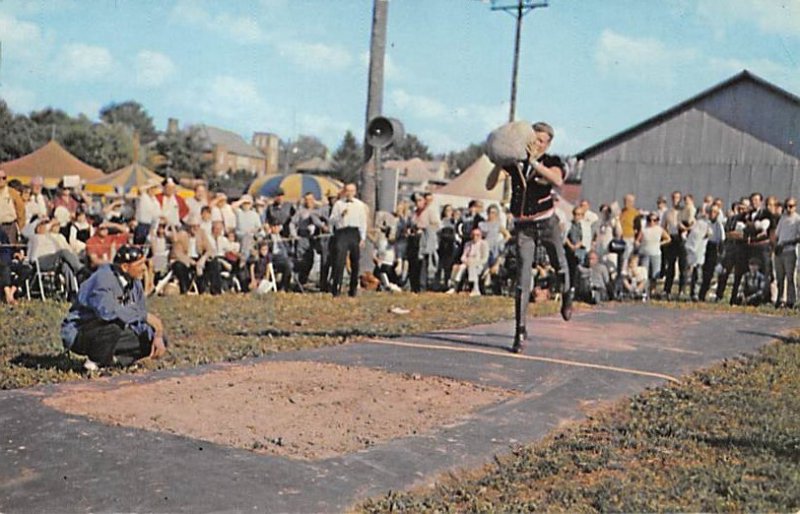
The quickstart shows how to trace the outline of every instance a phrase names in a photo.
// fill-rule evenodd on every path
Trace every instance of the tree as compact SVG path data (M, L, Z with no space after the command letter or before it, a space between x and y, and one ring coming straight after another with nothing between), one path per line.
M133 158L133 146L130 136L122 126L107 126L99 123L94 124L85 117L81 117L60 130L58 138L64 148L81 160L92 166L102 169L108 172L116 170L130 164Z
M211 168L211 162L203 148L203 144L199 135L199 129L193 129L172 134L168 133L156 143L156 152L163 157L163 161L155 169L165 175L189 175L195 178L206 178Z
M0 162L9 161L27 155L45 143L48 137L43 129L24 115L14 115L5 102L0 99Z
M111 103L102 108L99 113L101 120L110 125L121 124L126 126L138 133L142 144L146 144L155 140L158 134L155 128L152 117L146 111L141 104L132 100L120 103Z
M294 141L280 141L280 156L279 160L283 161L282 169L284 173L289 173L297 163L316 157L325 158L328 154L328 148L315 136L301 135Z
M340 144L332 156L334 163L334 169L339 179L346 183L355 182L358 180L360 170L363 165L363 150L358 141L349 129L345 134Z
M402 141L392 146L388 152L387 157L406 160L417 157L424 160L432 160L433 156L426 145L414 134L407 133Z
M465 149L458 152L452 152L447 155L447 161L451 170L461 172L473 163L485 153L485 144L471 144Z

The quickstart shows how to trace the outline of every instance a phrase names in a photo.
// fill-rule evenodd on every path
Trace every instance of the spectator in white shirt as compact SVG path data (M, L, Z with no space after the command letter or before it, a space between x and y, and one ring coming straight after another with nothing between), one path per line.
M333 244L334 252L333 278L331 291L333 296L337 296L341 293L341 289L345 265L348 255L351 264L350 281L348 294L352 297L356 295L358 283L360 255L360 250L364 247L367 229L368 206L356 198L357 188L355 184L351 183L345 186L343 197L335 203L332 209L330 219L335 231Z
M253 209L253 198L248 194L244 194L238 201L233 203L233 205L236 215L236 227L235 232L241 244L241 251L244 256L249 256L252 249L255 236L261 228L262 224L260 214Z
M779 220L774 234L775 242L775 269L777 284L776 308L787 307L792 308L796 305L797 295L795 277L797 258L796 252L798 243L800 243L800 216L797 212L797 199L790 196L784 203L785 210ZM784 285L786 289L786 301L783 301Z
M200 218L202 206L203 207L208 205L208 191L206 186L202 183L195 186L195 194L193 198L189 198L186 202L189 211L186 218L193 216L196 218ZM187 220L184 217L184 222Z
M155 229L162 215L161 205L158 200L157 195L160 191L161 181L157 179L152 179L146 183L138 199L135 218L137 223L133 241L134 245L142 245L146 243L151 231Z

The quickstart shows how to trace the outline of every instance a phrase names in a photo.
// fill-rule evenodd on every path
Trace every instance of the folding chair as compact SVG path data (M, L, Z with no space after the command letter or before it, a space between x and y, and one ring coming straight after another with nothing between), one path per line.
M43 269L39 259L34 260L34 274L29 289L29 294L33 295L37 295L43 300L47 300L48 295L52 295L56 298L67 299L70 286L76 293L78 289L76 278L72 274L70 277L72 284L68 285L68 277L61 270L63 263L60 258L55 260L52 264Z
M257 293L262 294L270 292L277 292L277 282L274 270L272 263L268 263L265 277L260 281L256 290Z

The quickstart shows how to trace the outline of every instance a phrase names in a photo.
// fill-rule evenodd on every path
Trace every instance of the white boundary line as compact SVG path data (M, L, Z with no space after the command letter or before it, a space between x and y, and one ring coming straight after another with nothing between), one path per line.
M383 339L369 339L364 342L369 342L386 345L399 346L435 350L440 350L482 354L510 358L537 361L579 367L603 370L657 378L677 383L681 383L678 379L669 375L659 373L620 367L596 364L552 358L502 352L470 348L462 348L440 345L394 341Z

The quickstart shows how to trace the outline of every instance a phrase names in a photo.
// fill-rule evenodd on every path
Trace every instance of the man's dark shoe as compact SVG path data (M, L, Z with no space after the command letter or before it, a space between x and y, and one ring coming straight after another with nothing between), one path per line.
M574 290L575 289L571 288L562 294L562 298L561 313L562 317L565 321L569 321L571 318L573 310L573 304Z
M517 327L514 338L514 340L511 351L517 354L523 353L525 347L525 343L527 339L527 332L526 327Z

